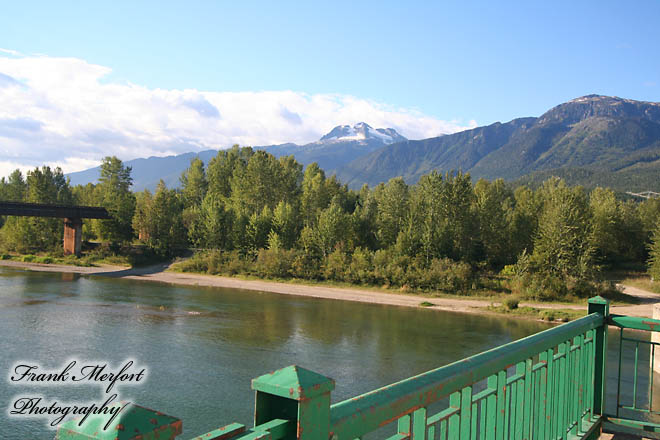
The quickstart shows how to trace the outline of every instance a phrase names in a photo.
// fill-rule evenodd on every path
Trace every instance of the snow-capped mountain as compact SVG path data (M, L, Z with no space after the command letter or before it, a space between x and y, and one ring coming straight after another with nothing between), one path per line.
M351 161L394 143L408 140L392 128L381 128L375 129L363 122L351 126L345 125L337 126L319 140L305 145L288 144L254 147L266 151L278 157L292 155L301 163L305 165L315 162L330 175L337 169ZM209 160L218 153L215 149L206 151L185 153L177 156L143 158L126 161L124 165L132 167L133 186L131 190L138 191L145 189L154 190L161 177L170 188L179 186L181 173L189 167L191 158L198 157L208 164ZM67 174L73 185L80 184L84 185L91 182L97 183L100 173L100 168L96 167L86 170Z
M392 128L372 128L368 123L360 122L352 126L348 125L336 126L319 140L305 145L299 145L290 143L279 145L259 147L254 148L263 149L276 156L294 155L297 161L305 165L315 162L330 175L337 169L351 161L391 144L408 140Z
M379 140L384 144L388 145L395 142L408 140L399 134L394 128L381 128L375 129L363 122L356 124L352 127L348 125L342 125L334 128L320 139L319 143L326 142L371 140L369 139Z

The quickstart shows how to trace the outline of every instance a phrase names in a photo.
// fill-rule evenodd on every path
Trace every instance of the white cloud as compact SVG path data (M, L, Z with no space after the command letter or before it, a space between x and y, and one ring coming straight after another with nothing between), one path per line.
M442 121L412 109L394 108L386 104L346 95L328 94L309 94L291 91L235 92L209 92L191 89L179 90L150 89L141 85L101 81L112 71L108 67L91 64L81 59L43 56L25 56L8 49L0 49L0 170L0 174L7 175L10 167L28 168L45 164L61 167L67 173L97 165L102 157L113 154L124 160L140 157L157 156L209 149L225 148L234 144L247 145L266 145L288 142L305 143L317 140L335 126L363 121L375 127L392 127L410 139L425 138L458 131L477 125L473 120L464 125L456 121Z

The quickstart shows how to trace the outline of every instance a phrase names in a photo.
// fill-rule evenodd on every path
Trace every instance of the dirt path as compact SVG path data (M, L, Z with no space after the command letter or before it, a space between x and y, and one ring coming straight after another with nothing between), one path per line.
M465 298L433 298L412 294L404 294L358 289L284 283L268 281L252 280L200 274L167 272L168 264L162 264L141 268L128 268L116 266L83 267L63 265L31 263L0 260L0 266L11 267L39 271L76 273L144 281L152 281L180 285L228 288L262 291L283 294L401 306L419 307L421 302L427 301L434 304L431 308L441 310L470 313L489 313L486 309L494 301ZM641 303L637 305L623 305L610 307L613 313L645 317L653 317L653 304L660 303L660 295L629 286L622 286L624 293L640 298ZM559 304L522 302L520 306L528 306L543 309L567 309L584 310L587 306Z

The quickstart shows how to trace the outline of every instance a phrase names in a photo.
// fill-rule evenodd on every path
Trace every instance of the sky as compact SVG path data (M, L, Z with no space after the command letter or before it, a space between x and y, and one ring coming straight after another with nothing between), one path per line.
M364 121L377 128L392 127L410 139L427 138L524 116L538 116L557 104L591 93L660 102L660 1L450 2L410 1L295 2L155 1L36 2L27 0L0 4L0 176L46 164L71 172L96 166L104 156L115 155L122 160L244 145L265 145L289 142L313 142L337 125Z

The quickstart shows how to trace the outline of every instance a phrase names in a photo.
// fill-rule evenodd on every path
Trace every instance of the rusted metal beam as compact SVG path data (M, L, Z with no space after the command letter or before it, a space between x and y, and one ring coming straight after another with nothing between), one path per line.
M54 205L29 203L7 202L0 202L0 215L5 216L26 216L64 218L77 218L110 219L111 217L105 208L101 207L77 206Z

